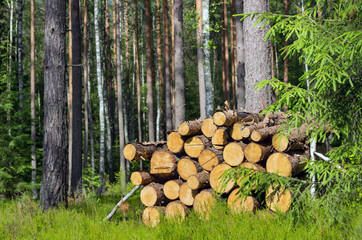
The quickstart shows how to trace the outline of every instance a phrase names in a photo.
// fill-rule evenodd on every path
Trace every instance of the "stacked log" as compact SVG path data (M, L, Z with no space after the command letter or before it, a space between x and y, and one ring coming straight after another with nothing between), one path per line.
M304 162L309 156L306 147L306 126L303 125L300 129L289 132L283 131L280 124L285 122L287 117L282 113L266 116L245 112L235 112L231 110L216 111L212 118L184 122L174 131L168 132L167 142L127 144L123 151L125 158L130 161L150 160L150 171L133 172L130 179L134 185L144 185L140 195L141 201L146 207L143 213L143 222L147 225L153 227L157 225L162 214L167 218L176 218L183 221L192 209L203 218L208 218L217 199L225 199L230 209L231 213L252 212L261 207L260 202L265 202L267 207L273 211L287 211L291 204L292 195L289 189L278 189L273 185L264 193L265 200L257 197L264 196L255 192L257 181L251 183L250 196L241 196L240 186L251 178L249 174L238 179L230 179L224 183L223 175L232 169L245 167L257 171L265 171L287 177L294 177L304 170Z

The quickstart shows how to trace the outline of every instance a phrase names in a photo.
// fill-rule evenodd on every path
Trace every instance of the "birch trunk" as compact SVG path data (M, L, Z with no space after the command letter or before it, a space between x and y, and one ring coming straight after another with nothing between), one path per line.
M11 86L12 76L12 59L13 37L13 21L14 9L14 5L13 0L11 0L10 3L10 26L9 33L10 31L9 42L9 74L7 86L8 94L9 99L10 97ZM10 113L10 109L8 109L7 112L8 133L8 135L11 135L11 129L10 124L11 118Z
M18 0L17 5L18 3L18 27L17 32L18 42L17 46L18 68L17 76L19 84L19 97L18 95L19 103L19 109L20 115L19 119L21 123L22 122L22 118L23 102L24 99L23 92L24 85L23 80L23 38L23 4L22 0ZM22 126L19 127L20 131L22 132Z
M197 0L196 3L196 9L198 21L196 37L197 41L197 60L198 66L199 88L199 98L200 116L203 121L206 117L206 96L205 90L206 92L204 73L204 65L203 67L204 61L203 53L202 46L203 48L202 41L202 29L203 25L202 10L202 0Z

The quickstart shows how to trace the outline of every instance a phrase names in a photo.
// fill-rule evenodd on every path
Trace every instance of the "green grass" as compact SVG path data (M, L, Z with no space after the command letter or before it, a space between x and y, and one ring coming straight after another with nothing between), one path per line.
M268 214L264 209L254 214L230 215L226 207L222 204L218 205L208 221L202 220L192 211L184 222L162 220L160 225L155 228L146 227L141 220L142 208L137 192L129 201L132 208L127 221L121 219L122 215L119 210L111 221L102 221L120 199L120 195L108 195L101 198L89 197L80 205L71 206L67 209L61 208L44 212L39 208L38 203L33 201L28 197L24 197L10 201L0 202L0 239L131 239L170 239L174 240L197 239L294 239L362 239L362 207L358 205L350 208L355 214L351 217L351 221L335 224L328 224L323 219L327 216L321 211L305 211L309 214L314 214L313 221L294 221L291 214ZM324 218L317 222L318 216Z

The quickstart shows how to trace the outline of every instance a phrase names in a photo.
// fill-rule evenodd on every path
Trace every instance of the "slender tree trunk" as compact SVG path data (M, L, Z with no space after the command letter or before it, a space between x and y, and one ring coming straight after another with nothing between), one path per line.
M230 0L230 16L231 14L230 21L230 44L231 52L230 50L231 66L231 84L233 105L233 109L236 110L236 98L235 73L236 52L235 49L235 19L233 16L235 13L233 0Z
M284 79L283 79L285 83L288 83L288 73L289 71L288 66L289 58L287 56L287 50L284 55L284 64L283 62L284 68ZM289 13L289 9L291 2L288 0L284 0L284 15L288 15ZM285 49L288 45L288 41L286 40L286 36L284 36L284 47Z
M245 104L246 100L245 95L245 60L244 33L243 26L244 22L239 20L242 18L240 16L236 16L235 19L236 44L236 105L238 110L245 109ZM243 8L243 0L234 0L235 14L240 14L244 13Z
M13 22L14 8L14 4L13 0L11 0L10 3L10 26L9 33L10 31L9 42L9 58L8 62L9 66L8 81L7 86L8 96L10 100L10 96L12 77L12 67L13 61L12 63L13 53ZM11 129L10 124L11 118L10 109L8 109L7 112L7 117L8 131L8 135L11 135Z
M165 139L164 120L164 96L164 82L163 73L162 42L161 17L162 19L161 8L161 0L156 0L156 4L157 10L156 15L156 19L157 41L157 47L158 67L158 71L159 75L158 78L159 92L158 97L159 101L158 110L158 121L157 123L159 127L159 131L156 133L159 137L161 140Z
M170 51L169 30L169 13L168 2L167 0L163 0L163 30L164 54L165 60L164 69L165 95L164 93L165 99L165 113L166 131L170 131L173 129L172 124L172 109L171 89L172 81L170 67Z
M275 61L274 50L274 46L272 42L271 47L271 77L274 78L275 78Z
M153 70L152 61L152 57L153 59L152 52L152 28L151 7L150 2L149 0L145 0L145 15L146 37L146 44L147 78L147 97L148 113L149 141L151 142L155 141L155 135L154 116L153 99L153 77L152 68Z
M210 53L209 44L210 31L209 18L209 0L203 0L202 5L202 10L203 30L202 34L203 40L204 64L204 72L206 100L206 117L210 117L213 115L214 111L214 88L211 75Z
M116 63L117 81L117 98L118 112L119 138L120 156L121 178L121 182L122 190L125 190L126 184L126 178L125 174L126 170L126 166L125 159L122 152L125 144L124 142L123 113L123 106L122 99L123 101L122 90L122 79L123 71L121 63L122 63L121 46L121 32L120 11L120 7L119 0L116 0L116 23L117 21L116 28L116 39L117 59Z
M73 166L72 162L73 158L72 156L73 152L72 148L73 144L73 80L72 82L73 77L72 70L73 72L72 63L72 53L73 55L72 46L72 30L71 5L72 0L68 0L68 9L69 13L68 22L69 31L68 38L68 87L68 109L69 113L68 126L69 126L68 131L68 137L69 135L68 144L68 162L69 160L68 168L69 166L68 175L68 195L72 195L72 166Z
M24 85L23 80L23 42L22 44L23 38L23 4L22 0L18 0L18 27L17 31L18 43L17 47L18 63L18 70L17 74L19 90L19 97L18 95L19 103L19 111L20 115L19 119L21 123L22 122L22 118L23 102L24 99L23 92ZM22 132L22 126L19 127L20 131Z
M89 116L89 126L90 132L89 130L90 146L90 155L91 167L94 173L95 173L95 169L94 144L94 132L93 121L92 104L90 96L91 91L91 87L89 74L88 74L87 78L87 82L88 88L87 87L88 97L88 105L87 105ZM87 65L88 73L91 73L90 72L90 64L88 60ZM90 48L88 48L88 57L90 54Z
M65 39L66 27L66 2L59 0L45 0L45 26L44 35L45 39L44 46L44 136L44 143L43 152L44 156L40 203L45 210L51 207L57 207L60 202L67 203L67 173L68 169L67 148L67 111L66 82L65 78L66 74L66 43Z
M263 23L259 23L254 29L256 19L249 18L245 19L243 27L244 27L245 58L246 81L246 110L253 112L258 112L264 109L271 104L271 92L270 88L266 87L257 92L255 89L255 84L266 79L270 79L271 75L270 46L270 41L264 41L265 35L270 27L266 26L261 30L260 28ZM268 5L266 0L260 0L254 1L248 0L244 0L244 11L249 13L260 12L268 12Z
M197 32L197 60L198 66L199 88L199 97L200 117L203 119L207 118L206 117L206 92L204 73L204 63L202 39L202 29L203 25L202 10L202 0L197 0L196 3L196 9L198 21Z
M174 6L173 4L174 12L175 36L175 114L176 119L175 121L177 127L185 120L185 98L184 75L184 58L183 45L184 45L182 36L183 34L183 0L174 0Z
M228 32L227 11L227 4L226 0L220 0L222 1L221 10L221 18L223 19L222 26L222 45L223 69L223 85L224 101L227 100L230 104L230 93L229 72L229 63L228 42Z
M136 75L137 95L137 108L138 134L138 141L142 142L142 128L141 121L142 123L141 103L141 93L140 74L139 54L139 47L138 28L138 7L137 0L135 0L135 48L136 68Z
M84 77L83 81L84 87L84 138L84 153L83 168L87 168L88 158L89 136L89 126L88 97L88 44L88 15L87 0L84 0L83 3L84 7L83 12L84 10L83 29L83 73Z
M174 1L176 0L171 0L171 44L172 62L171 69L172 81L171 86L172 106L172 122L173 128L176 128L176 122L175 95L175 24L174 17L175 15L173 5L174 7Z
M35 4L35 0L31 0L31 28L30 32L31 50L31 105L31 138L32 142L31 153L31 157L32 175L31 173L32 179L32 195L33 199L37 199L38 197L38 192L36 186L35 188L36 180L36 122L35 124L36 119L35 98L35 30L34 25L35 21L34 18Z

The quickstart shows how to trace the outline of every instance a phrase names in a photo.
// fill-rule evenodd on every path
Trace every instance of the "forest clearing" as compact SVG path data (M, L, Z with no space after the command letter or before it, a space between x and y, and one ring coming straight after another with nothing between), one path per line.
M361 73L362 56L361 0L220 0L79 0L0 0L0 205L0 239L226 239L362 239L362 88Z

